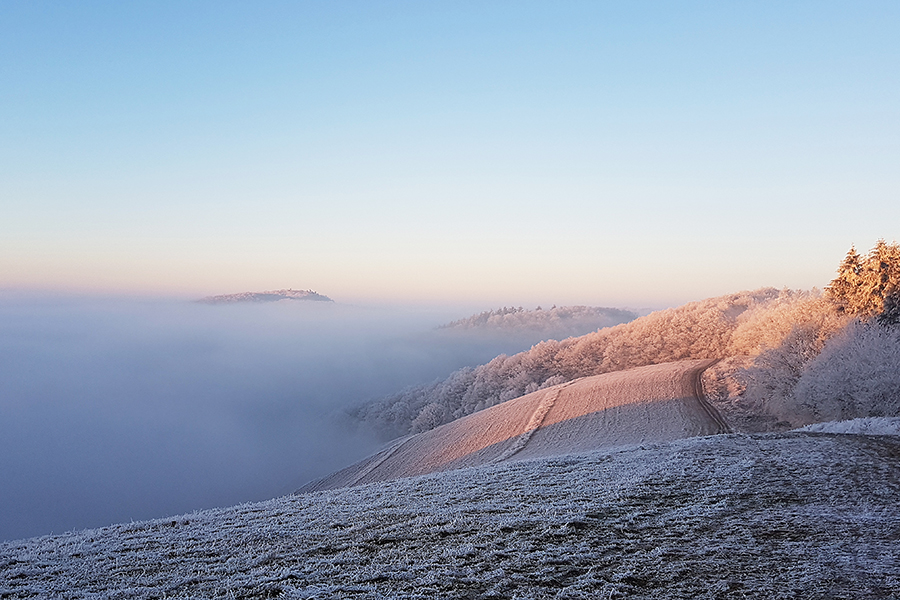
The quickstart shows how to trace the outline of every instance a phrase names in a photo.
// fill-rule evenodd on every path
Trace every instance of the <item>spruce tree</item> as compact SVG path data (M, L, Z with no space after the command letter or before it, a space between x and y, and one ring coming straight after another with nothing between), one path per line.
M864 258L852 247L838 269L838 275L826 288L827 296L838 305L840 311L857 316L865 320L876 317L883 321L900 321L900 280L900 246L895 242L889 245L882 238Z
M852 313L860 285L861 257L853 245L838 268L838 275L825 289L826 293L830 299L836 303L842 312Z

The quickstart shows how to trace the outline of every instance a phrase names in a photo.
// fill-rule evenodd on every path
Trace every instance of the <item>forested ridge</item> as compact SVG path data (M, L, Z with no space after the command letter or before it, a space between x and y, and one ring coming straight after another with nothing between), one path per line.
M744 428L751 430L787 429L824 419L900 415L900 327L896 326L900 291L900 246L881 241L864 257L852 249L824 293L766 288L726 295L652 313L635 320L578 337L540 342L529 350L510 356L502 355L481 366L456 371L444 380L411 388L356 409L351 415L386 438L424 431L476 411L546 387L587 376L676 360L707 358L727 359L710 373L719 380L709 384L711 397Z
M629 310L605 307L575 306L566 306L558 307L554 305L547 310L539 306L534 310L528 310L521 307L504 307L479 313L468 318L457 320L443 325L438 329L451 330L530 330L544 332L552 336L582 335L590 330L614 325L630 321L637 318L638 314Z

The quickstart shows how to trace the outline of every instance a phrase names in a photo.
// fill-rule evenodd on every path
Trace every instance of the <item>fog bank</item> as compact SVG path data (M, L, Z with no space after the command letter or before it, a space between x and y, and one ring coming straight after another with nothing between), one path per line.
M104 299L14 295L0 294L0 495L0 539L11 539L270 498L353 462L376 448L376 442L335 417L342 408L442 377L462 366L479 364L502 352L516 352L536 340L442 334L435 326L467 315L445 310L354 307L328 303L285 302L263 305L210 306L180 301Z

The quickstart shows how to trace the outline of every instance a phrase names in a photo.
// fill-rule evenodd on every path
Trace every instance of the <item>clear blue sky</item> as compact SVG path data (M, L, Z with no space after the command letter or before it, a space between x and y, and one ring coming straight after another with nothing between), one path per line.
M894 2L25 2L0 2L0 288L198 295L287 287L311 288L342 300L537 304L665 305L765 285L805 288L826 284L851 243L868 250L878 237L900 238L900 3Z

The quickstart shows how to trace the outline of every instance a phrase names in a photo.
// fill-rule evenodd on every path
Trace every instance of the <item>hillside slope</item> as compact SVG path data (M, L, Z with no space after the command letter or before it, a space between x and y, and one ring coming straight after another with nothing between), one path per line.
M0 598L360 598L700 598L896 598L900 596L900 443L897 437L802 433L711 436L615 451L499 464L332 491L306 494L177 517L0 544Z
M428 431L398 440L380 452L324 479L304 486L300 491L315 491L361 484L515 459L551 456L638 443L667 441L686 437L725 432L727 427L704 402L699 387L699 374L714 361L694 360L655 365L579 379L531 393L489 408Z
M808 329L823 338L848 320L837 314L835 306L815 293L766 288L726 295L655 312L627 323L605 328L577 338L544 341L527 351L511 356L502 355L481 366L461 369L442 381L412 388L357 408L351 415L359 423L381 434L385 440L427 430L483 409L538 390L579 378L667 362L696 359L720 359L737 355L757 356L763 349L779 347L797 328Z

